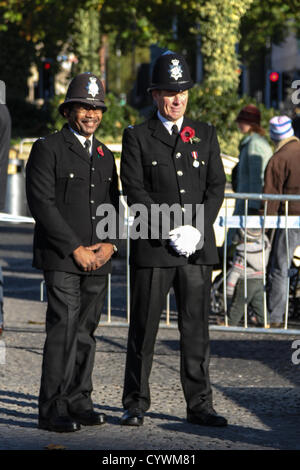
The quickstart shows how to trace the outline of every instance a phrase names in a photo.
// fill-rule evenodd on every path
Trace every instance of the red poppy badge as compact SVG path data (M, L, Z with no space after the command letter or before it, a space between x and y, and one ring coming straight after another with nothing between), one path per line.
M104 152L102 148L102 146L98 146L97 148L98 156L102 156L103 157L104 156Z
M200 142L200 140L199 138L195 136L195 130L192 128L188 126L187 126L183 128L183 129L180 133L181 138L183 142L188 143L186 142L193 143Z

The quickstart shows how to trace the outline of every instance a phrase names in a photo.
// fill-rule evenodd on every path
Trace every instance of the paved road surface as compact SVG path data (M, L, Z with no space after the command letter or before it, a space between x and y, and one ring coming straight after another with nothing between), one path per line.
M300 336L292 335L211 331L211 362L210 371L216 409L228 419L230 425L225 428L209 428L187 423L185 419L185 404L179 380L179 360L178 333L176 328L160 328L151 378L152 405L142 428L124 428L119 425L119 418L122 412L121 398L126 349L127 327L100 326L96 332L97 344L96 359L93 380L95 409L103 411L108 415L108 423L100 427L84 427L78 432L70 434L58 434L37 429L37 402L45 331L44 326L46 302L40 302L40 290L41 274L31 267L32 226L6 225L2 223L0 227L0 254L5 280L5 333L1 342L5 349L5 364L0 365L0 450L44 450L50 444L60 445L69 450L115 451L120 450L183 450L188 451L213 450L300 450L299 428L300 420L300 364L292 363L292 354L300 359L292 345L295 340L300 341ZM112 287L113 318L120 320L124 316L126 287L125 282L124 260L120 259L115 265Z

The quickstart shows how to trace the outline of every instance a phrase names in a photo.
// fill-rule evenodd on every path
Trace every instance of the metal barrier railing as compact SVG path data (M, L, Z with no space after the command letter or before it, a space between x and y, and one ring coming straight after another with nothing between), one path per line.
M223 278L226 279L227 263L227 235L228 229L241 227L245 229L250 228L260 227L264 237L266 228L284 228L286 232L290 228L300 228L300 216L288 216L288 201L300 201L300 196L296 195L279 195L230 193L226 193L222 210L226 214L222 216L220 211L218 218L214 226L218 231L223 230L223 247L224 251L223 262ZM130 230L131 220L128 208L123 199L125 209L126 239L126 320L121 322L112 321L112 288L111 275L109 275L108 282L107 309L107 320L105 324L113 325L115 324L128 326L130 319L130 268L129 264L130 248ZM257 328L248 328L247 311L247 302L244 302L244 327L232 327L228 326L228 314L226 290L226 282L223 282L223 291L224 309L225 327L217 325L211 325L212 329L218 329L235 330L241 328L245 331L253 331ZM285 215L279 217L271 216L267 216L267 200L277 200L285 202ZM245 202L245 217L228 215L228 200L243 199ZM253 216L248 214L248 204L249 200L255 200L266 201L263 216ZM0 221L15 223L34 223L33 218L1 213L0 216ZM260 328L259 331L266 330L267 322L266 281L266 268L264 248L263 249L263 276L264 298L264 328ZM226 174L230 174L238 159L234 157L223 154L221 154ZM288 328L289 295L289 277L287 277L287 290L285 311L284 318L284 330L291 332ZM178 325L173 325L170 319L170 294L167 295L166 302L166 319L160 326L173 327ZM32 144L37 138L21 139L19 146L18 155L22 156L26 144ZM247 273L245 268L244 283L244 296L247 300ZM44 280L40 285L40 300L44 301ZM107 146L113 151L121 151L121 144ZM289 247L289 243L288 236L286 236L286 252L288 257ZM247 263L246 243L245 246L245 266ZM292 330L296 334L300 334L300 330Z
M227 233L229 228L244 228L246 233L247 228L262 228L262 237L264 237L266 229L271 228L283 228L287 231L290 228L300 228L300 216L288 216L288 201L300 201L300 196L296 195L277 195L241 193L225 193L224 205L225 217L220 215L215 225L224 228L224 245L223 268L223 278L226 279L227 263ZM300 330L288 329L289 288L289 277L287 280L287 294L284 325L284 330L275 328L268 328L267 321L266 279L265 247L263 243L263 277L264 299L264 328L256 328L252 327L248 330L247 312L248 314L247 302L244 302L244 327L229 327L228 322L227 307L226 282L223 282L224 310L225 318L225 327L217 325L210 325L210 329L223 329L235 331L239 330L257 332L268 332L272 333L279 332L281 333L286 332L296 334L300 334ZM129 269L130 239L130 218L127 211L127 261L126 265L127 273L127 317L126 326L130 320L130 278ZM228 199L243 199L245 202L245 216L228 216ZM270 200L285 201L285 216L267 216L267 201ZM255 200L266 201L264 205L264 214L261 216L256 216L248 215L248 200ZM166 320L159 326L172 327L178 327L170 322L170 292L166 299ZM247 270L244 268L244 296L246 300L248 295L247 284ZM247 255L246 244L244 244L245 248L244 254L245 260L245 267L247 264ZM287 258L289 253L288 238L286 235Z
M245 330L248 326L247 321L248 305L246 301L248 296L247 281L247 268L246 232L248 228L258 228L262 229L262 239L264 239L266 230L270 228L280 228L285 230L286 250L287 261L290 262L289 251L289 243L288 230L292 228L300 229L300 216L289 216L288 205L290 201L300 201L300 195L283 195L265 194L231 193L225 195L225 218L218 223L224 226L224 245L223 268L223 279L226 280L227 268L227 234L229 228L244 228L244 325ZM244 216L228 216L228 207L227 203L228 199L241 199L245 201L245 205ZM263 285L264 328L268 328L267 319L267 308L266 289L267 285L266 274L266 265L265 246L262 242ZM267 216L267 210L268 201L274 200L284 202L285 208L285 215ZM254 200L265 201L263 210L264 212L262 216L248 215L248 206L249 200ZM286 297L284 317L284 330L288 330L289 296L289 290L290 286L289 277L287 274ZM227 304L226 283L224 280L223 285L223 294L225 321L225 326L228 327L228 311ZM300 334L299 330L293 330L293 333ZM236 329L238 327L230 327Z
M226 193L223 206L224 216L219 214L215 226L224 231L224 239L223 274L223 278L226 279L227 266L227 237L228 229L233 228L244 228L246 233L247 228L262 228L262 237L264 237L266 229L273 228L283 228L287 232L291 228L300 228L300 216L288 216L288 203L291 201L300 201L300 196L296 195L282 195L235 193ZM210 329L238 331L260 332L300 334L300 329L288 329L288 323L289 301L289 277L287 280L286 304L284 318L284 329L267 329L266 275L265 254L263 250L263 276L264 298L264 327L260 328L252 327L248 329L247 312L247 302L244 302L244 326L238 327L228 326L228 316L226 288L226 282L223 282L224 312L225 326L215 325L210 325ZM130 251L130 227L133 219L130 215L128 207L123 200L125 207L126 241L126 319L121 321L116 321L112 319L112 284L111 275L109 275L108 280L107 311L107 320L101 322L102 325L123 326L128 326L130 319L130 267L129 263ZM243 199L245 202L245 216L228 215L228 199ZM281 216L267 216L267 201L272 200L284 201L285 205L285 215ZM260 216L248 214L248 206L249 200L255 200L266 201L264 205L264 214ZM12 216L8 214L0 213L0 221L19 223L34 223L33 219L29 217L24 217ZM161 327L177 327L177 323L170 321L170 292L166 298L165 321L160 324ZM247 270L244 268L244 296L247 300ZM44 301L44 280L40 284L40 300ZM288 236L286 236L286 252L288 257L289 250ZM246 267L247 261L247 255L246 244L245 244L244 261Z

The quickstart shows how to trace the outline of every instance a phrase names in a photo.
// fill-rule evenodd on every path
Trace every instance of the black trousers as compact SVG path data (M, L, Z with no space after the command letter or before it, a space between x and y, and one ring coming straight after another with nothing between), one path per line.
M46 340L45 340L39 401L39 413L41 417L47 418L51 416L64 415L93 408L91 397L92 387L92 374L95 352L95 342L94 333L98 325L107 290L107 276L81 275L55 271L44 271L44 277L47 290L48 304L46 316Z
M209 343L208 320L210 301L210 293L212 266L189 265L171 268L132 268L131 277L131 308L123 398L123 405L125 409L138 407L145 411L150 408L150 399L149 378L152 365L155 341L162 311L165 306L166 296L169 290L173 286L177 303L181 361L180 366L181 382L188 409L192 410L208 408L212 406L212 395L209 377Z

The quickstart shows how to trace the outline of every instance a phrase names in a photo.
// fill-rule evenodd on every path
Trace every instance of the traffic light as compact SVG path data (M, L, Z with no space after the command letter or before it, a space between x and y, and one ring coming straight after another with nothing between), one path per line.
M45 100L47 100L52 97L54 93L53 84L53 79L52 60L50 59L45 59L42 63L42 67L41 71L40 82L41 97Z
M267 73L266 80L265 103L268 108L271 107L278 109L282 100L282 73L274 70L269 70Z

